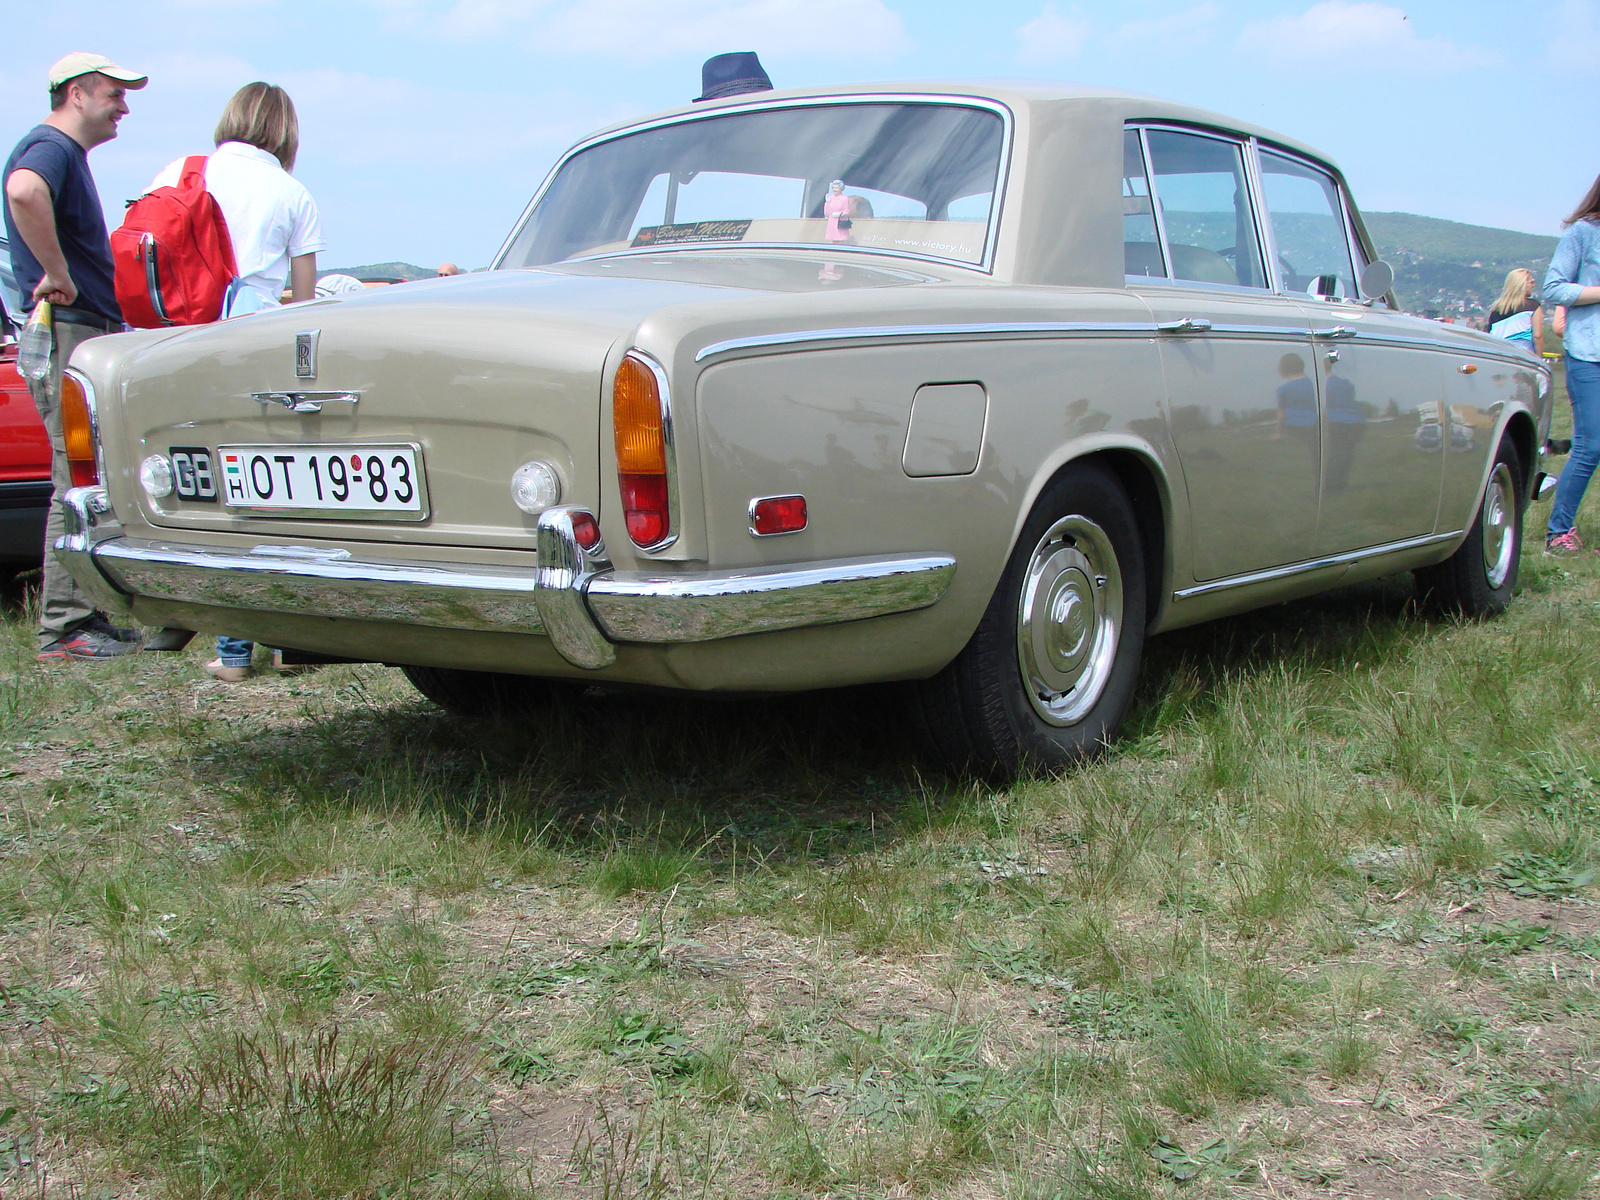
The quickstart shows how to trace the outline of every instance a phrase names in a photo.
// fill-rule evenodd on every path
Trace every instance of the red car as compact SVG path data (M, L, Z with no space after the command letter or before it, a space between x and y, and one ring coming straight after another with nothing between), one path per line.
M51 451L48 438L25 383L17 370L13 319L22 309L10 267L9 246L0 230L0 563L8 567L19 564L36 565L41 562L45 520L51 496Z

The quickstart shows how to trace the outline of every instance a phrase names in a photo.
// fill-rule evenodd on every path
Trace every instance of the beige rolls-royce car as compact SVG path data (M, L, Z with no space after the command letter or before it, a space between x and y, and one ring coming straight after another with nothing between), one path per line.
M156 645L181 645L185 631L225 632L316 654L399 665L426 696L457 710L519 704L588 683L727 693L778 692L900 680L932 748L953 763L996 776L1066 764L1107 744L1123 719L1148 635L1390 573L1412 570L1435 605L1466 614L1495 614L1512 596L1525 506L1538 485L1550 404L1546 369L1514 344L1400 314L1340 171L1318 152L1287 137L1176 103L1085 88L924 84L760 93L699 104L597 133L562 156L487 272L308 302L206 326L96 338L74 354L70 395L78 483L59 556L104 608L161 628Z

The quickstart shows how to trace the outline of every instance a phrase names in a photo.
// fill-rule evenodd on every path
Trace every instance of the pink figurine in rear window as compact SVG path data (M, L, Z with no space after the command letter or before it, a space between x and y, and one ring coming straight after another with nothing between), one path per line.
M831 182L829 193L824 202L823 213L827 217L826 240L833 242L843 242L849 240L851 223L850 216L850 199L843 193L844 185L842 180L836 179Z

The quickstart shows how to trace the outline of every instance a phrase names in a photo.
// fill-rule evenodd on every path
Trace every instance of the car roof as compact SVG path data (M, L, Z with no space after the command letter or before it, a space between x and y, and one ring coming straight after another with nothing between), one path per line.
M823 101L848 97L927 95L931 97L974 98L998 102L1014 110L1033 110L1035 120L1057 113L1057 119L1069 120L1073 109L1120 110L1124 121L1166 121L1210 127L1258 138L1315 159L1339 171L1336 163L1327 155L1308 144L1275 131L1224 114L1143 94L1082 84L1023 80L906 81L868 82L747 93L675 107L612 125L583 140L583 144L675 117L698 116L711 112L758 108L767 103L812 99Z

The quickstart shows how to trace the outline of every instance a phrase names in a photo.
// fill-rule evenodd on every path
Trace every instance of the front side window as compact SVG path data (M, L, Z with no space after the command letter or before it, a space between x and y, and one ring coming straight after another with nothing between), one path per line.
M1287 291L1331 298L1355 297L1356 291L1354 272L1336 186L1331 176L1305 163L1264 149L1260 155L1263 195L1273 238L1281 286Z
M871 249L981 264L986 253L1004 146L1004 122L996 112L953 104L899 102L825 105L763 110L696 119L627 134L577 152L564 163L497 267L534 266L578 257L660 247L743 244Z
M1153 129L1146 132L1154 190L1165 233L1170 273L1174 279L1213 284L1260 288L1266 285L1246 179L1242 145L1230 140L1170 130Z

